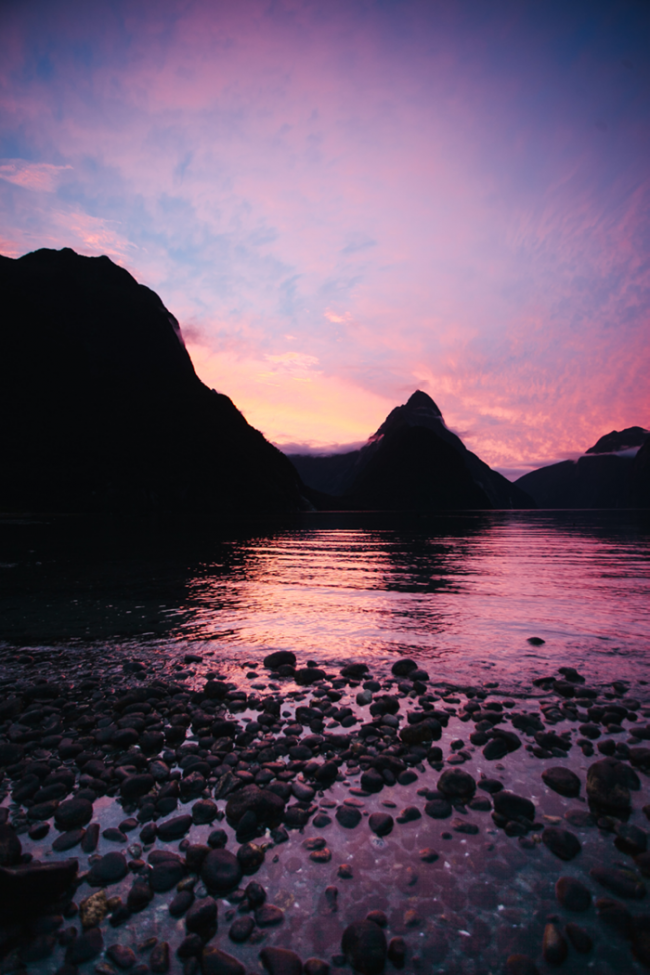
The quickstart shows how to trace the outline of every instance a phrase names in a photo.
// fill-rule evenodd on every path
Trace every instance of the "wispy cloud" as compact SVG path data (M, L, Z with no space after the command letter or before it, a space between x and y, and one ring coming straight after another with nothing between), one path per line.
M25 189L50 193L54 191L59 184L62 174L73 169L71 165L55 165L48 163L36 163L21 159L0 159L0 178Z

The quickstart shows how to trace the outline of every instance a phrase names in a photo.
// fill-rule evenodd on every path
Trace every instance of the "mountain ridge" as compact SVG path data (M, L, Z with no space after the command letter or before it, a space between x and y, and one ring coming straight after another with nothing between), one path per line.
M288 454L306 486L317 494L309 496L318 507L328 502L320 495L329 495L330 503L396 507L402 504L408 507L515 508L535 507L532 499L466 448L459 437L447 428L440 409L429 395L417 389L405 404L393 408L379 428L359 450L327 456ZM387 457L402 468L402 483L400 488L398 470L391 470ZM450 481L449 489L440 481L445 472ZM407 431L427 431L414 434ZM459 504L453 503L455 495Z
M5 510L75 511L79 512L179 510L216 513L297 511L305 507L299 479L285 456L250 425L228 397L206 387L196 375L177 321L156 294L106 257L84 257L65 247L61 250L41 249L17 259L0 257L0 278L4 307L0 369L0 406L11 421L0 427L0 449L4 475L0 480L0 507Z

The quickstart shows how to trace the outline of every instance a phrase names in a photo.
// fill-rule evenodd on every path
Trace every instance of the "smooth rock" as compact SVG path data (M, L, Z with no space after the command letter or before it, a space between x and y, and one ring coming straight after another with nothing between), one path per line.
M428 817L435 819L441 819L448 818L452 812L452 806L445 798L429 800L425 805L425 812Z
M103 949L103 938L101 929L97 927L93 927L88 930L83 932L71 942L66 951L66 962L72 965L77 965L82 964L91 960L99 955Z
M206 933L213 929L216 930L217 922L217 902L211 897L205 897L196 901L188 911L185 917L185 924L187 932L195 932L201 934Z
M290 949L273 947L266 947L260 953L260 958L267 972L271 975L300 975L303 971L302 961L298 955Z
M631 808L630 791L631 780L629 773L633 771L623 763L611 758L607 758L594 763L588 768L586 789L589 806L600 812L616 814L627 814Z
M136 881L128 892L126 907L131 913L137 913L145 909L153 899L154 893L149 884L142 881Z
M557 899L561 906L568 910L581 912L588 910L592 902L592 896L590 891L581 881L574 877L566 876L558 879L555 886L555 891Z
M549 850L559 858L565 861L569 861L579 854L581 850L581 845L577 836L569 831L556 827L546 827L542 833L542 840Z
M192 816L185 814L156 824L156 833L159 839L163 842L170 842L184 836L190 829L193 823Z
M642 899L646 894L646 886L633 872L612 867L595 867L590 870L590 876L607 889L618 896L631 899Z
M91 820L93 813L93 806L91 802L86 799L77 797L63 802L58 805L54 814L55 824L60 831L64 832L77 827L85 826Z
M393 830L394 824L393 817L388 814L382 813L374 813L369 816L368 824L372 832L379 836L384 836L389 834Z
M568 922L565 927L565 932L573 948L580 953L585 954L592 950L593 946L593 942L589 934L584 928L573 922Z
M440 777L437 784L438 791L451 800L456 800L467 801L473 797L476 789L476 783L473 777L468 773L460 769L447 769Z
M361 813L358 808L342 804L336 810L335 816L340 825L347 829L355 828L358 825L362 818Z
M122 970L127 970L133 967L137 960L134 952L131 948L118 944L109 946L106 950L106 955L110 961Z
M261 789L253 783L234 792L228 799L226 810L226 816L231 823L238 824L245 814L250 811L255 815L258 824L279 824L282 818L285 803L278 795L266 789Z
M568 945L559 927L556 923L551 922L546 924L544 931L542 950L544 958L549 964L560 965L566 958L568 954Z
M0 910L20 914L27 911L31 913L58 899L75 881L78 869L78 862L75 858L62 861L46 863L33 861L28 864L11 867L0 867Z
M0 866L7 867L14 866L20 862L22 853L22 847L21 842L13 827L8 823L3 823L0 827Z
M378 975L384 970L387 954L387 945L384 931L376 924L371 921L365 920L352 923L344 930L341 943L342 952L347 957L353 968L365 975Z
M253 918L249 916L241 916L234 920L228 932L229 938L236 943L242 943L248 940L255 926Z
M393 937L388 945L387 954L388 958L396 969L404 969L406 958L406 943L402 937Z
M156 973L156 975L163 975L169 970L170 964L170 951L168 942L162 941L156 944L153 949L149 958L149 966L152 972Z
M542 778L546 785L561 795L567 797L574 797L578 796L580 792L581 784L579 777L568 768L560 766L561 767L552 767L544 770L542 774Z
M230 851L223 849L214 849L204 858L201 869L201 876L208 889L220 893L227 892L237 887L242 877L242 870L238 859Z
M280 924L284 921L284 911L278 907L271 904L265 904L255 910L255 921L258 927L265 927L274 926Z
M169 859L155 865L149 876L149 881L153 891L157 893L167 892L177 885L182 879L184 875L184 871L183 864L178 860L173 860Z
M200 958L200 964L202 975L246 975L246 970L243 964L234 957L214 946L208 945L202 951Z
M103 856L99 861L93 863L87 878L88 884L92 886L104 886L118 882L126 876L128 871L127 861L123 854L117 851L111 851Z

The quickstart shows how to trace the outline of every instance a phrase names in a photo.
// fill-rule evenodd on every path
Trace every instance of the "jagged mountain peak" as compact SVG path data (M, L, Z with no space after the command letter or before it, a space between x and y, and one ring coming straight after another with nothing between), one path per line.
M410 397L406 403L394 408L389 414L379 428L369 439L369 443L374 443L393 431L402 427L424 426L437 431L444 426L444 422L441 411L431 397L421 390L416 390Z
M420 390L416 390L410 397L403 408L412 411L424 410L442 418L441 411L431 397L426 393Z

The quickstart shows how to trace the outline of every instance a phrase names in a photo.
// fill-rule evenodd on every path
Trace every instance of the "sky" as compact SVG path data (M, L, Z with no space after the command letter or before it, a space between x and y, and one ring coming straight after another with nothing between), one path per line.
M609 430L650 423L650 6L646 0L454 0L2 0L0 7L0 252L13 258L40 247L70 247L86 255L106 254L155 291L179 320L197 372L208 385L229 395L251 423L284 449L332 450L364 441L418 387L433 396L446 421L483 460L512 477L540 465L578 455Z

